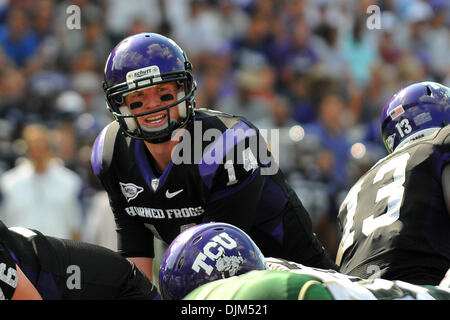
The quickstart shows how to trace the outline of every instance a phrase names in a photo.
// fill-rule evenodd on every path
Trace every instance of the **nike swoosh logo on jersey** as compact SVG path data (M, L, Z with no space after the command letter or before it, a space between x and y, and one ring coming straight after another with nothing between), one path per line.
M177 191L171 193L171 192L168 191L170 190L166 190L166 197L170 199L171 198L172 198L182 192L185 189L181 189Z

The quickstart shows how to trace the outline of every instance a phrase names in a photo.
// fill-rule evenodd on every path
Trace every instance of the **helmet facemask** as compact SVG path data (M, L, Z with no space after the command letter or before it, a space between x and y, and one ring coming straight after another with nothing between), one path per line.
M195 105L194 99L195 83L190 72L175 72L163 75L166 79L162 80L160 75L154 75L133 81L134 86L127 84L120 84L111 88L106 90L108 108L109 108L115 118L119 123L125 134L136 139L142 139L152 143L161 143L170 140L173 131L186 125L191 119ZM176 101L164 107L146 112L136 114L132 114L129 106L124 105L125 100L125 96L134 92L146 89L152 86L175 81L180 89L177 93ZM167 122L163 127L147 128L139 123L138 118L158 113L165 110L166 112ZM170 117L170 109L174 107L178 107L179 119L177 120ZM186 93L186 87L189 92Z
M103 85L106 95L107 107L112 113L114 117L119 123L125 134L133 138L145 140L151 143L161 143L170 140L173 131L184 126L191 120L195 104L194 93L196 89L196 84L190 71L178 71L162 74L152 74L148 76L130 80L108 88L105 81ZM173 103L164 107L138 114L133 114L130 110L129 106L124 105L126 95L160 84L168 82L176 82L179 88L184 88L177 93L177 100ZM167 121L165 127L146 128L139 124L138 118L163 111L166 111ZM170 118L170 108L178 106L179 116L179 121ZM187 67L190 67L190 63L186 63Z

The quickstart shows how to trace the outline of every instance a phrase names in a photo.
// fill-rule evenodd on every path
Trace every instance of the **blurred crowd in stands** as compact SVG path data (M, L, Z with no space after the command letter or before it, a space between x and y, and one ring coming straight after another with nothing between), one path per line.
M42 206L38 220L57 233L58 226L46 208L60 208L61 214L69 214L60 201L51 202L45 207L42 199L26 192L15 180L34 181L43 175L37 170L18 168L28 161L34 164L27 139L21 132L30 125L39 124L38 129L46 132L48 147L41 151L57 158L57 163L78 176L79 181L73 177L50 183L41 183L39 188L52 200L59 193L71 192L76 185L81 185L77 198L81 205L70 221L70 232L77 238L115 248L114 233L104 234L114 228L106 196L91 171L89 161L91 148L96 135L113 119L105 107L105 100L101 85L104 65L111 49L125 36L141 32L159 32L174 39L186 52L194 67L194 76L198 82L197 105L245 116L260 128L279 129L279 159L281 168L311 215L317 234L333 256L336 248L336 216L339 205L349 188L369 167L386 154L380 135L379 117L383 106L394 92L415 81L432 80L450 86L450 2L446 0L134 0L81 0L67 1L45 0L0 0L0 176L2 196L1 218L6 216L16 200L30 205L14 209L30 215L39 213L32 207ZM67 10L72 4L80 7L81 28L69 29L66 24L71 12ZM367 21L379 18L379 28L371 28ZM372 4L379 8L379 17L371 16L378 11L367 10Z

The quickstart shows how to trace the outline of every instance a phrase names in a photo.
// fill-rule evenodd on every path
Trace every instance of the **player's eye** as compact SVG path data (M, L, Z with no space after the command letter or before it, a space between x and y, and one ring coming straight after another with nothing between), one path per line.
M130 96L133 98L138 98L143 96L143 93L141 92L137 92L133 94Z
M170 101L174 99L174 96L171 94L167 94L163 95L160 97L161 101Z
M131 103L129 107L131 108L129 109L136 109L142 107L143 103L141 102L134 102L132 103Z

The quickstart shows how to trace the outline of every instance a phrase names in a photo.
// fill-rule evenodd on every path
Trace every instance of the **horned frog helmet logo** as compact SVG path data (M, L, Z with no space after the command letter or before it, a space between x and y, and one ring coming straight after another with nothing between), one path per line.
M393 151L394 144L396 133L393 133L393 134L387 137L386 139L386 143L389 148L389 149Z
M229 256L224 253L216 260L215 266L218 271L222 273L222 277L225 278L233 276L239 271L240 267L240 266L244 261L244 259L240 253L239 251L237 256L235 255Z

